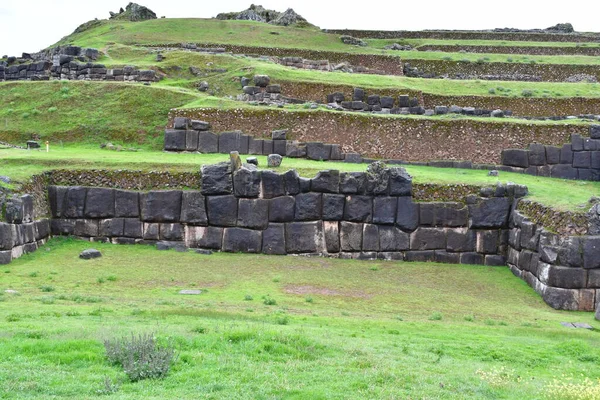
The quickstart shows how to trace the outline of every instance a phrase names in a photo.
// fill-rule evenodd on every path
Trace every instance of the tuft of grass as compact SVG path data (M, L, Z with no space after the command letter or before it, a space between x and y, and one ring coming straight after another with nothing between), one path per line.
M55 291L55 288L52 286L48 285L44 285L40 287L40 290L43 292L51 292Z
M262 297L263 301L263 304L268 305L276 305L277 303L277 301L268 295L266 295Z
M441 312L435 311L437 312L433 312L429 318L429 320L434 321L438 321L442 320L443 316Z

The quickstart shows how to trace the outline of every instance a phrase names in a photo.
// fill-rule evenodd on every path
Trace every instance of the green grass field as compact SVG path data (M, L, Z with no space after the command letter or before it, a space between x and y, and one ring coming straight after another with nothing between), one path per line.
M553 311L535 293L503 267L463 266L249 255L217 254L210 256L164 252L145 246L120 246L56 239L35 253L22 258L0 270L0 318L4 330L0 338L0 392L5 399L50 398L117 398L179 399L184 398L219 399L313 399L400 398L557 399L594 398L600 387L597 365L600 355L596 331L564 329L559 322L585 322L600 328L589 313ZM150 331L160 340L172 340L179 355L165 380L129 382L122 370L105 361L102 340ZM90 261L78 260L79 251L91 247L101 249L104 257ZM181 289L202 289L200 296L178 295ZM111 394L103 383L108 377L117 387Z

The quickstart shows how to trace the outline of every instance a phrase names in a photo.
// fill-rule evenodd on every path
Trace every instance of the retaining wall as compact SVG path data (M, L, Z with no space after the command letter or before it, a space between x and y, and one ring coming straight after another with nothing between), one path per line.
M483 53L492 54L506 54L508 56L517 54L522 55L573 55L596 56L600 56L600 47L568 46L561 47L539 46L515 46L471 45L423 45L418 47L414 50L423 51L452 52Z
M106 68L104 64L86 63L80 63L76 61L70 56L60 56L59 61L54 64L48 61L41 61L30 63L17 64L8 66L0 66L0 80L12 81L17 80L49 80L53 79L82 80L123 81L152 82L158 80L155 70L140 70L132 66L126 66L122 68L110 69Z

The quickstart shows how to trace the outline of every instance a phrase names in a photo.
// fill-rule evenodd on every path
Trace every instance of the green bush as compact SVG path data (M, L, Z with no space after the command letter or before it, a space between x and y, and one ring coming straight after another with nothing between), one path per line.
M109 340L105 340L104 344L108 361L113 364L122 366L123 370L132 382L136 382L145 379L160 379L165 377L168 373L172 363L175 358L175 350L172 341L163 346L159 345L156 341L153 334L141 334L137 336L132 334L130 338L125 338Z
M527 89L523 89L521 95L524 97L532 97L534 93L532 92L534 91Z

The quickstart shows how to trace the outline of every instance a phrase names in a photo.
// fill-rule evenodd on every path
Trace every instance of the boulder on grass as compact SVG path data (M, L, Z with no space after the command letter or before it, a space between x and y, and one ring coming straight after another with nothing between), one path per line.
M97 258L101 257L102 256L101 252L95 249L86 249L80 253L79 258L86 260Z

